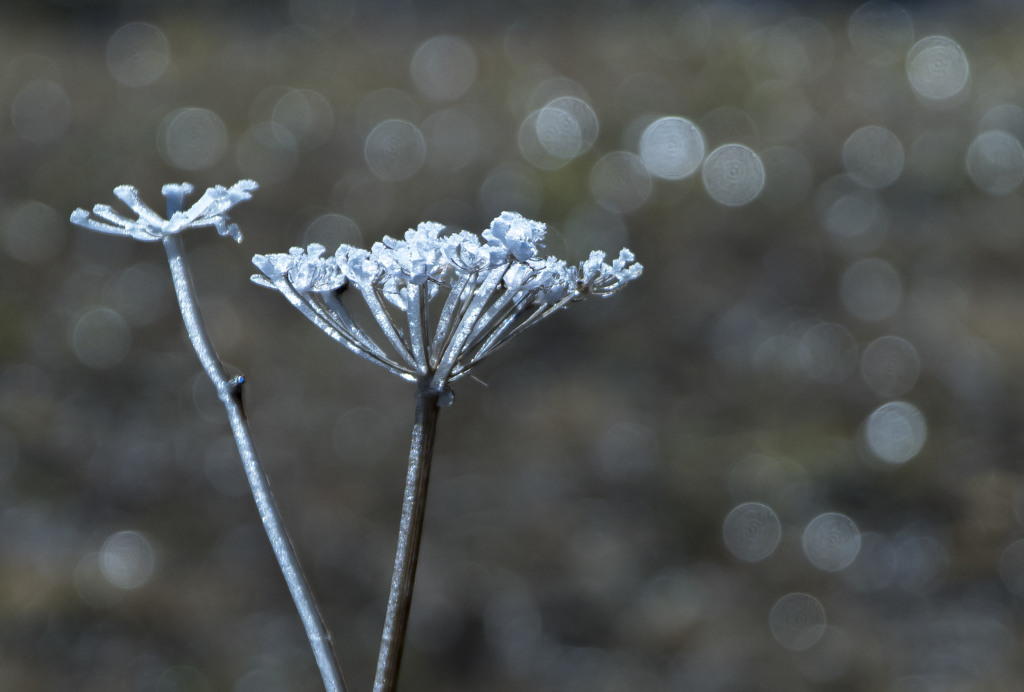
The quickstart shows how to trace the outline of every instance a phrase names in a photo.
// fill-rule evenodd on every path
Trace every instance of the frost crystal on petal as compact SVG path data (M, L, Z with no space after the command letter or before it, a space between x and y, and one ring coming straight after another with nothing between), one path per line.
M538 248L543 248L542 241L546 232L545 224L527 219L514 212L503 212L500 216L492 221L490 228L484 231L483 237L491 245L504 247L510 255L522 262L529 260L536 256Z
M96 231L118 235L124 235L145 241L155 241L189 228L213 226L222 235L229 236L241 243L242 236L236 224L230 224L226 212L235 205L251 198L250 192L258 188L257 183L251 180L241 180L230 188L219 186L208 189L200 199L187 211L181 210L184 198L194 190L190 183L168 184L163 186L162 193L167 199L167 205L170 218L166 220L143 202L134 186L122 185L114 189L114 194L132 210L138 218L134 220L125 217L106 205L95 205L92 214L111 223L104 223L90 217L89 213L83 209L76 209L71 216L72 223Z
M292 248L288 254L255 255L253 261L263 274L253 276L254 283L276 289L326 333L356 353L411 381L427 378L433 391L450 394L448 383L467 374L474 365L523 330L569 303L591 295L608 296L643 273L632 253L624 249L609 266L603 252L595 251L576 267L554 257L539 257L546 225L505 211L480 236L466 231L443 235L444 225L427 222L407 231L402 239L386 236L367 250L342 244L333 256L323 257L324 248L314 243L307 248ZM350 287L361 296L385 340L379 344L355 321L342 301L342 291ZM443 293L443 303L431 319L432 300Z

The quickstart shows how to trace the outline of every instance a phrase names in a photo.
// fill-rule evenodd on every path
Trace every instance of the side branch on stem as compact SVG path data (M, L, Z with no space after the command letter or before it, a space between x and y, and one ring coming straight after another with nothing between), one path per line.
M344 680L336 659L329 634L301 568L270 489L269 482L258 456L241 402L242 378L229 379L208 335L198 304L180 235L172 234L163 238L173 279L174 286L188 335L204 369L215 386L227 412L231 427L260 516L281 570L299 613L323 679L327 692L346 692Z
M416 407L397 549L386 616L374 685L374 692L395 692L410 609L423 524L432 455L439 410L438 401L440 393L429 388L431 373L421 379L416 395Z

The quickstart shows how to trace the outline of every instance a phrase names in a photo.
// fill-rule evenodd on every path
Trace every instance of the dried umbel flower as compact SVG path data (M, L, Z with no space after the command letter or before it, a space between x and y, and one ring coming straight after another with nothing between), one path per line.
M93 214L109 222L105 223L92 218L86 210L79 208L72 213L71 221L80 226L104 233L129 236L141 241L158 241L189 228L214 226L220 235L229 236L241 243L242 236L236 224L228 224L227 211L236 204L251 198L250 192L258 188L257 182L250 180L242 180L229 188L218 186L207 189L203 196L186 211L181 210L183 198L193 191L193 186L188 183L164 185L161 193L167 198L168 214L170 218L166 220L142 202L136 189L128 185L117 186L113 193L135 212L139 218L133 221L119 214L108 205L98 204L93 207Z
M413 588L439 406L451 404L452 396L448 383L468 374L477 363L533 324L568 304L590 295L609 296L643 272L630 250L623 249L609 266L603 252L594 252L576 267L554 257L540 258L545 225L505 211L480 236L464 231L442 237L443 225L423 222L402 240L386 237L368 251L343 244L328 258L322 245L294 248L287 254L255 255L252 262L264 273L252 276L253 282L277 290L327 334L355 352L407 380L419 383L397 551L373 692L393 692L397 681ZM353 318L341 300L350 287L361 295L387 341L379 345ZM443 299L436 321L431 314L431 302Z
M369 251L342 244L333 256L324 257L325 248L318 244L292 249L288 254L254 255L253 262L264 274L251 277L257 284L276 289L326 333L356 353L409 381L428 381L430 391L445 391L448 383L467 375L476 364L528 327L568 304L591 295L608 296L641 274L642 267L627 248L609 265L604 253L597 250L576 267L554 257L540 258L546 225L505 211L480 236L464 231L442 237L443 225L427 222L406 233L404 240L386 237ZM390 346L387 351L354 321L340 298L351 287L361 294ZM441 294L444 300L434 326L429 306Z

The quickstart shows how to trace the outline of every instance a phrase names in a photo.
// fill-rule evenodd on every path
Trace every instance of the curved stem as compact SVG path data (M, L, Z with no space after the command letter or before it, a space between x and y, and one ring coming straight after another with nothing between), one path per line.
M331 639L301 568L270 489L269 482L255 448L241 400L241 386L244 380L240 377L229 380L207 332L197 301L181 238L177 233L163 238L173 279L174 286L187 332L204 369L215 386L227 412L233 434L263 525L303 624L323 679L327 692L345 692L346 687L334 653Z
M387 611L373 690L377 692L394 692L397 682L411 603L425 510L431 460L439 410L438 403L439 393L429 388L432 372L421 378L416 395L416 407L406 484L403 503L398 543Z

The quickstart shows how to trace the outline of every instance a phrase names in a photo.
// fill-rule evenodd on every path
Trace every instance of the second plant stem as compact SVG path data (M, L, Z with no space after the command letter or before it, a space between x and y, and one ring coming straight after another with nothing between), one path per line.
M373 692L395 692L408 621L421 539L432 455L439 410L438 401L439 393L429 389L430 376L421 379L416 395L416 406L409 461L395 562L374 685Z
M344 680L336 659L330 636L301 568L269 486L269 481L258 457L241 401L242 378L229 379L208 335L198 304L182 241L178 234L166 236L163 241L171 270L174 286L188 335L205 371L212 381L227 412L233 434L258 511L283 575L298 611L310 643L327 692L346 692ZM177 210L169 208L169 215Z

